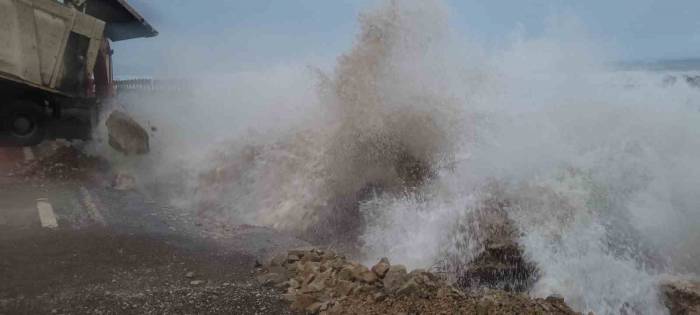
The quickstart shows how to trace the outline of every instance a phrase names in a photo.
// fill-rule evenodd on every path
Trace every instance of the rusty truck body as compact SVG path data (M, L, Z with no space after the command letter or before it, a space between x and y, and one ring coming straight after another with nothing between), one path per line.
M82 124L81 138L89 137L91 126L95 123L102 103L116 93L112 72L112 51L110 42L158 35L156 31L124 0L0 0L0 139L11 145L30 145L38 143L48 136L53 136L51 126L58 124ZM69 112L75 119L63 120Z

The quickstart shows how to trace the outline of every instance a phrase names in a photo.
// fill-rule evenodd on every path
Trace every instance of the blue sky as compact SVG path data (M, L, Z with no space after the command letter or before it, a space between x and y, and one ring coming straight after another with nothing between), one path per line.
M181 74L196 69L208 72L231 72L254 69L263 65L299 62L329 62L352 45L357 28L356 16L379 1L377 0L167 0L130 0L132 4L161 32L157 38L126 41L115 43L115 66L117 75L158 75ZM446 0L452 11L452 22L459 32L487 47L496 47L506 44L509 37L518 29L527 36L537 37L545 31L547 19L559 16L575 17L597 45L611 51L618 60L639 60L700 57L700 0L503 0Z

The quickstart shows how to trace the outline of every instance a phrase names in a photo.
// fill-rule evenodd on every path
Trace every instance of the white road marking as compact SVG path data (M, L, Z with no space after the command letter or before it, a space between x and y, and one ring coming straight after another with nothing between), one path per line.
M23 147L24 158L26 162L32 161L36 158L35 157L31 147Z
M96 222L102 225L106 225L106 222L102 214L99 209L96 205L91 194L89 192L84 186L80 186L80 191L83 198L83 203L87 211L89 216Z
M42 227L47 228L58 228L58 223L52 206L49 202L47 198L41 198L37 200L37 208Z

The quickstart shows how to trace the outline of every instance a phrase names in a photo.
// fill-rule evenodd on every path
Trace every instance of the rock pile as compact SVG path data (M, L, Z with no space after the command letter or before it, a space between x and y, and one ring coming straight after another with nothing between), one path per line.
M258 282L285 290L284 299L290 302L292 309L312 314L443 314L576 314L559 297L549 297L545 299L532 299L522 294L514 294L496 290L466 294L448 283L438 275L421 269L409 271L403 265L391 265L388 259L384 258L370 268L329 251L315 249L291 250L285 255L274 258L267 264L256 269Z

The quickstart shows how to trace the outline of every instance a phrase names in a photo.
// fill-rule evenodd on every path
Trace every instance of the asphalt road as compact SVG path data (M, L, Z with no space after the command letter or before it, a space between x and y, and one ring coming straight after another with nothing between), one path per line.
M290 314L287 306L273 289L261 286L254 279L251 272L257 260L270 253L272 244L284 249L296 242L267 229L248 227L234 227L222 237L212 238L198 231L196 218L188 217L186 212L153 201L135 191L122 191L113 189L103 182L92 180L26 180L12 173L18 164L36 157L38 150L30 148L0 148L0 314Z

